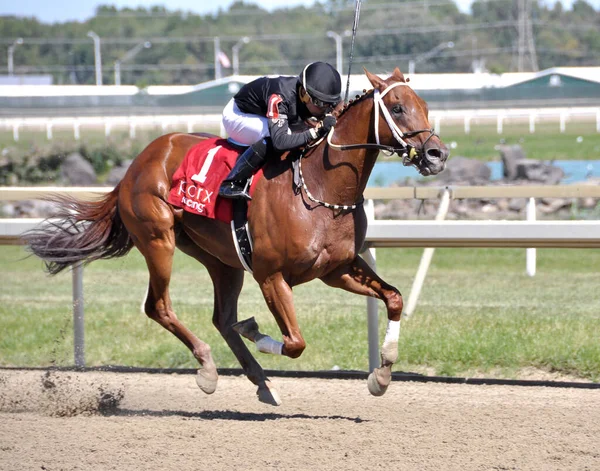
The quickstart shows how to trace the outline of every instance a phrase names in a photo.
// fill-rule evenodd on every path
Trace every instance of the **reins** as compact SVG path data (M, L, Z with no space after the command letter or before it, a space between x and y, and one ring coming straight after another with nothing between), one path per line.
M300 156L298 160L298 168L300 181L299 183L304 190L309 200L315 203L334 210L352 210L356 209L360 205L362 205L364 201L364 197L358 202L351 205L343 205L331 204L316 198L311 194L307 186L303 175L302 168L302 160L304 157L305 149Z
M334 144L331 140L336 129L332 128L327 137L327 144L336 149L343 151L361 149L381 150L391 156L396 153L402 158L404 166L411 165L413 160L416 156L417 152L415 148L409 144L407 144L403 138L409 138L423 132L431 133L423 144L423 147L430 138L435 135L434 128L410 131L405 133L401 131L394 121L389 111L383 102L383 98L389 91L398 86L409 86L404 82L398 82L390 85L382 92L377 89L373 90L374 110L374 115L375 119L374 126L376 144L371 143L357 144L348 144L344 145ZM380 144L379 131L379 126L380 110L384 118L394 137L401 147L388 146Z
M374 123L376 143L342 144L336 144L331 141L336 127L332 127L327 136L327 144L334 149L341 151L345 151L361 149L380 150L389 155L396 153L402 158L403 164L406 166L414 164L413 160L418 154L417 150L411 145L405 142L404 138L409 138L423 132L429 132L430 134L423 144L423 147L432 136L436 135L433 128L411 131L405 133L401 131L394 121L389 111L383 102L383 98L389 91L398 86L409 86L404 82L398 82L390 85L382 92L377 89L373 91L375 121ZM328 203L314 197L310 192L306 184L302 171L302 161L307 150L315 147L321 143L323 139L323 137L313 144L306 147L302 152L298 160L299 180L299 184L304 190L309 200L324 207L336 210L354 210L364 202L364 198L360 201L351 205L340 205ZM386 122L396 140L402 147L396 147L381 144L379 136L379 118L380 110L383 115Z

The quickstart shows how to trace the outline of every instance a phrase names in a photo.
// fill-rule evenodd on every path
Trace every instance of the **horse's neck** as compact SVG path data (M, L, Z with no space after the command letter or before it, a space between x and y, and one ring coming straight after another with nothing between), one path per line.
M362 149L347 151L338 150L328 145L324 142L310 155L303 164L303 168L308 168L304 172L307 180L306 184L316 197L331 204L351 204L361 200L379 151ZM331 140L333 144L343 145L371 143L375 142L372 135L373 121L372 113L373 109L372 99L366 98L360 103L356 103L341 116L335 128L334 134Z

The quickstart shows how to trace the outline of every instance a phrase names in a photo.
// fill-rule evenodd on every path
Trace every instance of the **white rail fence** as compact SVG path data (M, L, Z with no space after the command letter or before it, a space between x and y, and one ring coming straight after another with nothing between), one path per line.
M0 130L11 132L16 143L21 137L21 131L26 130L32 132L45 132L47 140L53 140L55 130L72 130L74 140L80 140L82 127L88 130L103 130L106 137L110 136L114 130L127 130L130 138L135 138L138 129L160 129L164 133L175 131L188 133L221 129L221 115L155 115L106 117L102 116L72 117L30 117L8 118L0 120Z
M426 247L406 308L412 314L435 247L516 247L528 249L528 273L531 268L531 250L537 248L600 248L600 221L537 221L531 219L524 221L447 221L443 220L450 199L474 198L578 198L589 197L600 198L600 186L582 185L562 186L505 186L483 187L415 187L366 189L367 212L371 214L363 256L372 267L376 269L376 258L375 249L379 247ZM373 199L422 199L441 198L441 207L435 220L374 220L372 216ZM20 201L62 194L68 194L83 199L95 198L111 190L111 188L23 188L0 187L0 201ZM83 271L81 265L73 269L73 288L75 355L75 366L85 366L84 348ZM379 365L378 313L377 299L367 298L367 319L370 371ZM43 219L0 219L0 244L17 244L21 234L41 223ZM530 200L530 205L534 207L534 200ZM533 212L530 206L529 213Z
M19 141L21 130L45 132L48 140L54 139L54 130L71 130L75 140L81 140L81 129L95 130L102 129L107 138L115 129L128 130L130 138L135 138L137 129L153 129L160 128L164 133L173 131L190 132L220 129L221 116L217 114L209 115L171 115L117 116L111 117L101 116L79 117L30 117L8 118L0 120L0 130L12 133L14 141ZM445 123L462 124L465 134L469 134L473 125L495 123L498 134L503 134L505 123L528 123L529 133L535 133L537 123L557 123L559 132L566 132L567 123L586 121L595 122L596 132L600 132L600 107L568 107L562 108L482 109L450 110L439 110L430 112L430 119L438 133Z

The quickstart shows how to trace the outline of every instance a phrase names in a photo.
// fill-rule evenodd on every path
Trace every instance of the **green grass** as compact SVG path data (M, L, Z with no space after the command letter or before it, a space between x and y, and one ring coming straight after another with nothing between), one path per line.
M502 134L498 135L495 124L472 125L470 134L465 135L463 126L445 125L442 120L440 132L441 137L446 144L455 142L457 147L451 150L452 157L458 155L487 161L500 160L499 152L495 150L495 146L502 143L510 145L515 144L521 145L527 158L547 160L595 160L600 159L600 135L596 130L594 122L578 122L568 124L564 133L560 133L558 123L549 123L537 124L535 133L530 134L528 124L512 124L504 125ZM582 137L581 143L576 139Z
M599 275L600 252L593 250L538 250L538 275L531 279L525 273L525 251L521 249L465 249L437 249L415 315L402 324L399 364L394 369L405 371L430 371L445 375L469 375L481 372L511 377L522 368L532 367L600 381L600 310ZM88 365L116 364L155 367L196 367L193 357L180 342L139 311L147 281L146 265L137 251L123 259L93 263L85 269L86 358ZM34 258L22 259L24 253L21 247L0 247L0 364L22 366L69 365L73 364L71 278L69 272L50 279L42 271L40 261ZM365 298L330 288L318 281L294 288L297 315L308 346L302 357L296 360L259 354L258 359L265 368L317 370L333 368L367 370L368 364ZM198 336L209 343L219 367L240 367L211 322L213 297L210 280L204 267L178 252L172 284L172 296L177 314ZM378 254L378 273L408 296L422 250L379 249ZM280 339L277 325L268 310L255 282L248 275L240 303L240 318L255 316L263 332ZM384 307L380 302L380 338L384 333L386 325Z

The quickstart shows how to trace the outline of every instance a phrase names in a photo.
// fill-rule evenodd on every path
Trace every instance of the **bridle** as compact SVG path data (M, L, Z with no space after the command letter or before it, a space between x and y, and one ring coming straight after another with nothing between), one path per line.
M371 149L380 150L389 155L397 154L402 158L403 166L416 165L415 159L418 154L417 148L407 143L404 139L413 137L421 133L426 132L430 133L421 146L422 151L426 144L433 136L437 136L433 128L416 130L404 132L400 129L394 121L388 109L384 104L383 99L387 93L398 86L409 86L404 82L397 82L390 85L381 93L378 88L373 91L374 109L374 127L376 143L338 145L331 142L334 132L334 128L332 128L327 137L327 141L328 145L338 150L345 151L359 149ZM380 111L383 116L394 137L401 147L388 146L380 144L379 127Z
M337 150L342 151L361 149L367 149L380 150L389 155L397 154L402 158L403 166L416 165L415 158L419 155L415 147L407 143L404 139L413 137L424 132L430 133L420 148L424 149L425 145L433 136L437 136L433 128L403 132L395 123L389 111L383 102L383 97L391 90L398 86L409 86L404 82L397 82L390 85L382 92L375 88L373 94L375 119L374 126L376 143L349 144L341 145L333 143L332 138L335 130L334 126L329 132L327 136L327 144L331 147ZM342 205L332 204L319 200L312 195L308 189L303 176L301 165L302 159L306 151L322 142L322 138L315 143L305 148L298 160L299 184L304 190L308 198L313 202L335 210L354 210L359 205L363 203L364 199L357 203L350 205ZM388 146L380 143L379 132L379 122L380 110L384 118L394 137L401 147Z

